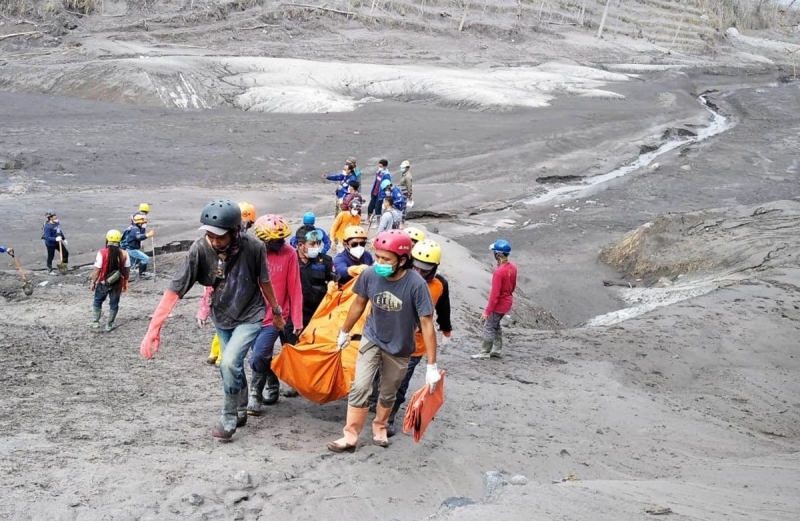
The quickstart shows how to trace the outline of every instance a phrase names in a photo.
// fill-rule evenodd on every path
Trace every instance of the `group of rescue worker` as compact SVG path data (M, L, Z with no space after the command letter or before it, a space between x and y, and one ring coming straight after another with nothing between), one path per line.
M220 199L211 202L201 211L200 224L205 236L195 241L157 307L139 350L144 358L152 358L159 349L162 326L176 304L197 283L207 288L196 318L202 328L211 320L215 328L216 353L213 349L208 361L218 365L223 385L222 414L211 433L214 438L230 441L237 429L247 425L248 416L258 416L279 400L280 382L271 368L275 342L294 343L309 323L332 283L343 285L355 278L352 289L356 296L337 337L337 348L343 349L351 342L351 330L371 304L361 336L342 437L326 444L331 452L353 452L370 410L376 412L372 424L374 444L385 448L396 431L395 419L407 393L410 381L423 356L427 359L425 380L432 393L441 377L437 364L437 339L434 318L443 336L442 342L448 342L452 331L448 282L437 271L442 259L442 247L417 228L391 229L378 233L369 245L367 231L359 224L349 224L334 243L341 240L342 250L333 258L326 254L325 232L317 227L314 214L305 213L302 225L292 234L288 221L281 216L272 214L256 217L253 205ZM488 336L478 357L492 358L501 356L500 318L510 309L517 271L508 260L511 244L500 239L491 248L498 263L490 301L482 316ZM244 364L249 352L251 375L249 386Z
M405 178L400 187L393 186L386 159L380 160L373 184L367 219L381 216L378 231L371 243L361 220L360 173L352 156L341 173L325 177L346 182L346 192L337 192L337 213L330 236L316 226L316 215L307 211L294 234L286 218L273 214L258 216L253 204L220 199L208 203L199 216L204 236L194 242L156 309L140 347L141 356L150 360L159 349L162 326L178 301L197 283L206 288L196 319L201 328L212 322L216 329L208 362L219 367L223 389L222 415L212 430L212 437L229 441L237 429L246 425L248 416L259 416L279 400L280 382L271 368L275 342L294 344L311 320L332 284L344 285L355 279L352 288L355 297L335 343L341 351L351 342L351 330L371 304L361 335L342 437L326 445L331 452L353 452L370 411L376 413L372 425L374 444L386 448L396 432L395 419L406 396L411 379L422 358L426 357L425 381L432 393L441 377L437 364L437 338L433 315L446 344L452 331L449 283L438 271L442 258L442 247L418 228L401 228L408 203L413 202L409 161L400 166ZM100 328L101 306L108 297L111 309L104 329L111 332L118 312L121 293L126 290L133 265L146 277L149 258L142 250L142 243L155 233L146 227L150 204L142 203L124 232L112 228L106 234L106 245L97 253L89 287L94 293L91 328ZM508 260L512 246L502 238L490 246L498 266L493 275L491 296L480 320L485 323L482 349L471 358L499 358L502 354L501 318L511 310L516 282L516 267ZM56 213L48 209L42 235L48 250L47 266L50 274L56 250L67 263L66 241ZM249 387L243 362L250 353L251 378ZM295 394L291 388L284 388L287 395ZM0 246L0 253L14 251ZM335 256L327 255L335 247Z

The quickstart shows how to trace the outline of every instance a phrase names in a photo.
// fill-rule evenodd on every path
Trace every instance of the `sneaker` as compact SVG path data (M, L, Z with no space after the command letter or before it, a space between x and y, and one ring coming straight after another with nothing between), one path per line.
M143 278L148 278L146 279L152 278L152 274L149 272L143 272L145 273L141 273L139 276Z
M494 351L489 353L489 357L492 358L502 358L502 353Z
M482 352L475 354L471 355L472 360L473 359L489 359L491 355L489 354L491 353Z
M48 275L52 276L56 276L59 274L57 270L50 268L48 272Z

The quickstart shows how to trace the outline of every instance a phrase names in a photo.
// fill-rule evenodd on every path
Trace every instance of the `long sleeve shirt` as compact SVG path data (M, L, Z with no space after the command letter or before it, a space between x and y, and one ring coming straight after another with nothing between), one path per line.
M65 238L60 226L60 223L55 223L47 222L44 226L43 235L45 242L46 246L51 247L57 247L58 245L57 237Z
M354 216L348 211L341 211L336 217L331 230L331 236L334 242L340 242L344 241L345 230L349 226L357 226L361 224L361 216L359 215Z
M303 297L297 253L290 245L285 244L278 252L267 251L267 258L271 280L278 305L282 308L284 321L291 319L294 330L304 328L303 319ZM262 326L268 326L273 324L273 316L271 308L268 306Z
M408 171L401 175L401 178L399 182L399 187L403 195L408 199L413 199L413 180L411 172Z
M513 303L513 291L515 290L517 278L517 268L512 262L505 262L497 267L493 275L491 292L484 313L487 315L494 313L506 314L511 310Z

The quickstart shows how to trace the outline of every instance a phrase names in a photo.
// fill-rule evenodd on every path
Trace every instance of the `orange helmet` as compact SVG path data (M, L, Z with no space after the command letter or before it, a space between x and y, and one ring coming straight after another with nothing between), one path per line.
M257 217L256 210L253 204L246 202L239 202L238 205L241 211L241 216L243 221L255 222Z
M255 221L254 230L257 237L264 241L284 239L292 234L288 223L283 217L273 214L260 217Z
M345 228L344 236L344 240L347 241L354 238L360 238L367 239L367 234L363 227L355 225L356 226L352 225Z

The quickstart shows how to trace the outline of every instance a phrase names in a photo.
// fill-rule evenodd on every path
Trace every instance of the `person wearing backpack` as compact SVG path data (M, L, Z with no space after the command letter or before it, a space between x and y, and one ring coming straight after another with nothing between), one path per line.
M360 171L356 172L355 164L351 163L348 160L345 164L341 173L322 174L323 178L330 181L339 181L339 186L335 192L336 200L335 214L338 215L342 208L341 206L344 199L348 194L350 183L355 181L357 190L360 186Z
M68 264L69 258L69 253L65 236L61 228L57 214L54 210L47 210L45 214L47 220L43 226L41 238L45 241L45 245L47 250L47 257L46 264L49 275L58 275L58 271L53 269L52 263L56 252L60 249L63 260L62 264Z
M154 236L154 230L146 230L147 218L144 214L139 213L134 216L131 224L125 231L122 237L121 246L127 251L129 256L137 263L140 277L149 277L152 275L146 271L149 261L149 257L141 250L142 246L142 241Z
M399 228L402 221L402 213L394 207L393 198L388 196L383 198L383 211L380 215L380 219L377 233L379 234L385 231Z
M122 233L118 230L111 229L106 233L106 247L100 250L96 257L91 281L90 290L94 291L93 312L93 320L88 324L93 329L99 328L103 302L109 297L110 311L104 331L109 332L113 330L116 317L118 312L121 293L127 290L127 283L129 275L130 259L127 253L120 248L120 243L122 239Z

